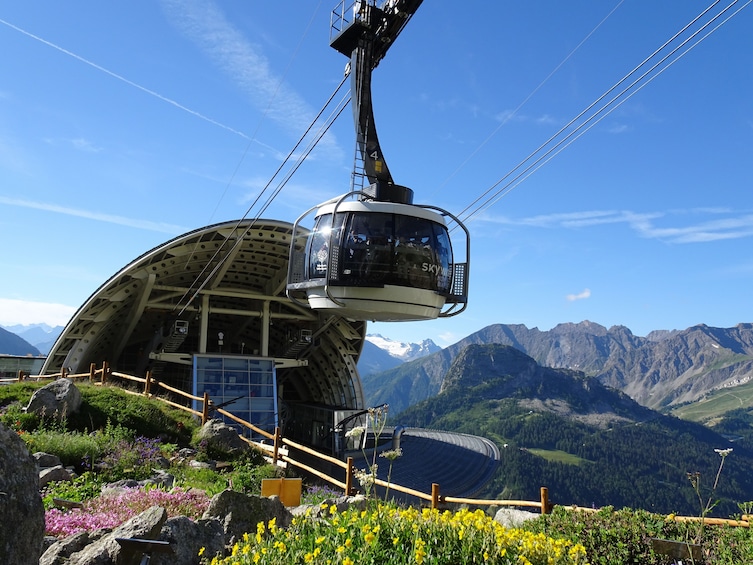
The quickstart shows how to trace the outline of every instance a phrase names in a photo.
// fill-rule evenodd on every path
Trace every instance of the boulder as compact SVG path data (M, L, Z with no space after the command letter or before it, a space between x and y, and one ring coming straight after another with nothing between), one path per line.
M168 518L161 531L160 540L169 542L175 554L160 554L156 553L151 557L150 565L200 565L199 551L204 548L202 558L211 558L217 556L222 556L224 552L224 534L222 524L218 519L199 520L195 522L184 516Z
M44 507L39 492L38 468L36 462L17 433L0 423L0 514L2 522L0 529L0 563L18 565L37 565L42 552L45 527Z
M237 430L219 419L209 419L202 427L199 431L197 436L199 441L206 445L207 450L227 454L233 454L244 451L249 451L251 448L238 434Z
M56 465L56 466L43 469L39 472L39 489L51 482L65 482L73 480L73 475L65 468L61 465Z
M498 510L494 516L494 520L504 526L510 528L519 527L524 521L535 519L542 514L504 507Z
M215 518L221 521L225 537L225 545L229 546L241 539L244 533L255 533L257 524L261 522L268 523L273 517L278 528L287 528L292 520L292 515L284 506L277 496L267 498L255 495L248 495L230 490L226 490L212 497L209 506L201 519L208 519Z
M59 565L67 562L68 559L73 553L81 551L88 545L96 541L88 532L80 532L71 535L50 545L44 553L39 561L39 565Z
M37 462L40 469L48 468L63 465L59 457L55 455L42 452L37 452L32 455Z
M24 410L29 413L35 414L41 417L55 417L62 420L69 415L78 411L82 402L82 397L80 392L70 379L65 378L61 378L35 391Z
M117 538L135 538L151 540L158 539L161 529L167 519L167 513L165 508L154 506L134 517L104 536L94 543L87 545L83 550L73 553L65 564L70 565L138 565L142 559L142 555L136 552L126 550L117 542Z

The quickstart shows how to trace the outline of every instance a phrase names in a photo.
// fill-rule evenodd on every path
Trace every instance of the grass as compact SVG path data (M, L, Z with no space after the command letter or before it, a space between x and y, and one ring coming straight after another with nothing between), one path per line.
M550 450L534 448L527 448L526 451L533 454L541 457L547 460L547 461L556 462L572 465L579 465L584 462L586 462L586 460L575 455L559 450Z
M732 389L720 389L711 393L701 400L676 408L671 412L674 416L691 421L705 423L721 416L725 413L736 409L749 407L753 406L753 381L737 386Z

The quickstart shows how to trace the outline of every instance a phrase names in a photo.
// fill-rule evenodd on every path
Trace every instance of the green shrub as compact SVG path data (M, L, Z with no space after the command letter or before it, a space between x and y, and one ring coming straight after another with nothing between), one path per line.
M617 511L607 507L597 512L574 511L563 507L555 507L552 513L525 523L523 528L530 531L543 533L551 537L567 539L582 544L586 551L588 562L593 565L615 565L628 564L663 565L668 562L666 557L655 554L652 549L651 538L669 539L685 542L694 540L699 530L697 522L676 522L673 517L655 514L642 510L624 509ZM738 565L742 563L753 563L753 535L749 528L707 525L703 530L702 548L705 555L705 563L711 565Z
M0 409L0 422L9 428L18 431L31 431L36 429L40 423L40 418L34 414L23 412L23 405L19 402L15 401ZM0 388L1 389L9 387L5 386Z
M233 490L249 494L254 494L259 495L261 492L261 484L263 479L279 478L284 476L284 471L276 466L269 464L265 464L259 465L258 462L249 460L238 465L231 473L230 478Z
M175 484L183 488L193 488L205 491L210 496L220 493L228 488L228 475L219 473L211 469L205 468L197 468L184 465L172 466L171 471L176 479Z
M183 445L188 445L193 431L197 426L195 419L188 412L173 408L157 400L131 394L114 386L95 386L88 383L75 383L82 394L82 407L78 412L69 416L69 428L75 430L95 430L104 428L108 421L116 422L121 426L130 430L135 436L158 437Z
M40 492L46 511L56 506L54 499L59 499L77 502L83 502L97 498L101 492L101 488L104 483L99 476L91 472L87 471L76 477L71 481L61 481L48 483Z
M91 467L91 462L99 459L102 454L102 448L96 436L77 432L68 432L42 427L34 431L21 433L21 437L24 441L30 453L43 452L55 455L59 458L64 466L72 466L81 471Z

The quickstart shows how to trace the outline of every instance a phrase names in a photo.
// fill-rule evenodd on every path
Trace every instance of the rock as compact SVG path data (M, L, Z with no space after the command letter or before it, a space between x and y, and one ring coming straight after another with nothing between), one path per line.
M81 532L69 536L52 544L44 553L39 561L39 565L58 565L66 562L73 553L81 551L93 541L88 532Z
M210 559L215 556L222 556L224 551L224 534L222 524L218 519L199 520L195 522L184 516L169 518L161 530L160 540L170 542L174 554L160 554L156 553L151 557L150 565L199 565L200 561L199 552L203 546L204 550L202 557Z
M211 419L206 422L199 431L197 435L199 442L205 442L208 450L222 453L231 454L251 450L250 446L244 441L240 437L235 429L218 419Z
M204 469L215 470L216 468L216 462L212 461L208 462L199 461L195 460L190 460L188 466L192 468L200 469Z
M158 486L165 489L169 489L172 488L175 482L175 476L165 470L157 469L150 478L139 482L141 486Z
M94 543L89 545L82 550L72 554L66 564L71 565L139 565L142 555L122 548L116 540L118 538L136 538L154 540L158 538L163 525L167 519L167 513L165 509L157 506L153 506L120 526Z
M45 529L44 507L39 492L39 483L38 468L36 462L17 433L0 423L0 516L2 516L2 527L0 527L0 563L18 565L37 565L41 556Z
M535 519L540 516L540 514L531 512L508 508L501 508L495 513L494 520L504 526L510 528L518 527L524 522L528 520Z
M62 420L69 415L78 411L82 402L82 397L80 392L70 379L61 378L35 391L24 410L28 413L36 414L41 417L55 417Z
M138 489L140 485L139 482L133 479L124 479L103 485L100 490L101 496L114 496L122 494L134 489Z
M197 452L195 449L189 448L181 448L178 452L178 457L184 459L188 459L196 456Z
M73 477L69 470L60 465L56 465L56 466L43 469L39 472L39 489L51 482L64 482L71 481Z
M40 469L48 468L63 465L59 457L55 455L42 452L37 452L32 455L37 462Z
M255 495L247 495L236 491L226 490L212 497L209 506L201 519L208 519L215 518L221 520L225 537L225 545L230 546L236 541L241 539L245 532L255 533L257 524L261 522L268 523L270 519L275 518L277 527L287 529L293 516L284 506L278 497L262 497Z

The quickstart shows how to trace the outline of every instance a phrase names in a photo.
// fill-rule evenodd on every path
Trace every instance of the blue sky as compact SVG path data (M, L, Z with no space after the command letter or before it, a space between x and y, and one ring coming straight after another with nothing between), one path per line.
M655 329L681 329L700 323L723 327L753 320L753 7L741 0L667 60L702 40L659 74L647 66L609 93L610 89L710 6L710 11L659 54L665 56L729 4L704 1L457 2L426 0L374 73L375 119L383 151L396 182L414 188L416 203L431 203L467 218L475 200L486 193L491 202L466 220L472 235L470 303L465 313L443 321L371 324L369 331L407 342L430 338L443 347L491 323L519 323L545 330L564 322L592 321L606 326L625 325L639 336ZM243 216L342 78L347 59L328 46L330 3L311 1L182 1L125 3L40 1L5 3L0 10L0 270L0 324L63 323L97 287L140 254L187 230ZM354 143L352 117L346 110L262 217L292 221L312 205L348 190ZM555 144L612 98L616 101L555 149Z

